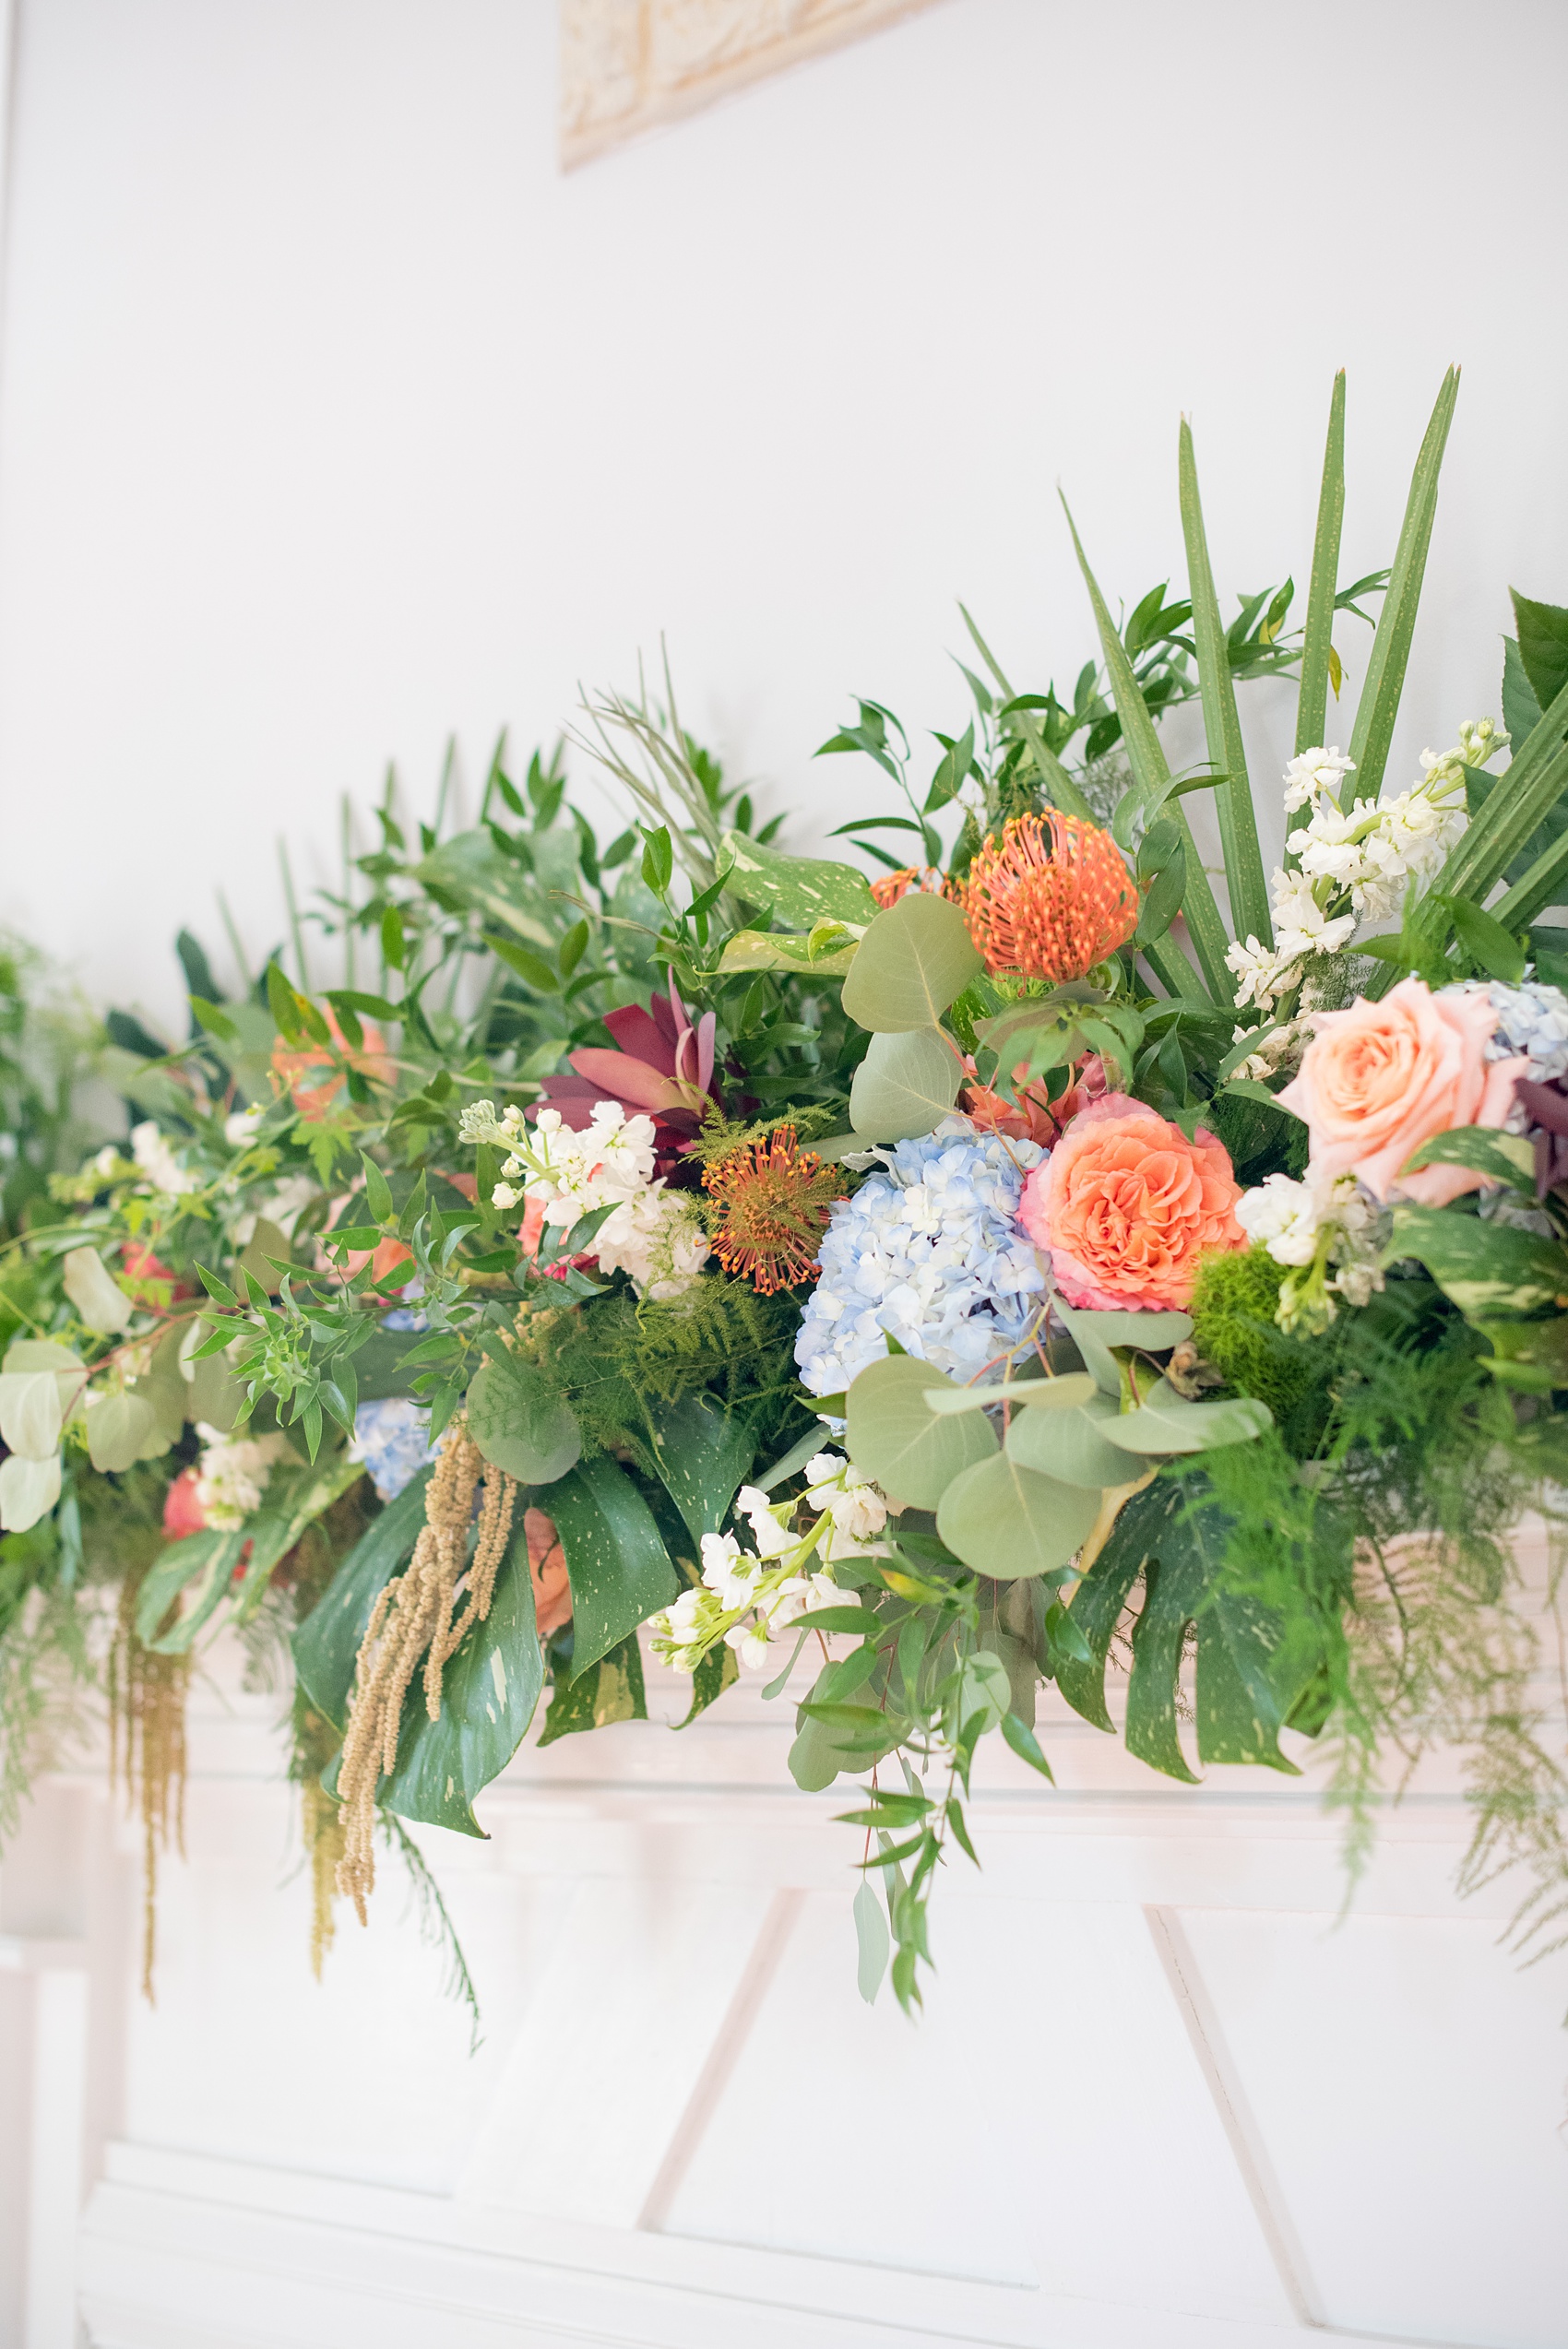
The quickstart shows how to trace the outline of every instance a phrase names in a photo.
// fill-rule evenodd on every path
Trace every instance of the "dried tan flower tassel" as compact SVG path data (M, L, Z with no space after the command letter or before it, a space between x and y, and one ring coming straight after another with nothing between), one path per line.
M374 1883L374 1842L376 1791L382 1775L394 1771L404 1700L423 1655L426 1708L432 1721L440 1717L443 1668L472 1622L487 1618L499 1566L509 1537L517 1489L515 1480L486 1463L459 1418L448 1432L426 1492L426 1520L407 1569L386 1585L375 1603L356 1661L355 1687L338 1779L345 1851L335 1870L338 1890L352 1900L362 1924L367 1921L366 1902ZM453 1620L475 1498L482 1472L484 1486L475 1553L468 1571L466 1603L460 1619Z
M143 1901L142 1994L153 2005L159 1857L173 1842L184 1857L185 1712L190 1673L190 1656L162 1654L145 1645L136 1631L136 1612L143 1577L136 1574L122 1584L115 1633L109 1655L110 1775L112 1789L123 1779L128 1800L137 1803L143 1832Z

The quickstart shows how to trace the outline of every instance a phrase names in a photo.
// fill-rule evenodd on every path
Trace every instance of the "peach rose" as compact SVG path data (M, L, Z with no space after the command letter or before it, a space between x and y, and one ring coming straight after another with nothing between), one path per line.
M537 1630L541 1639L573 1618L573 1603L564 1555L554 1523L547 1513L532 1506L526 1511L524 1524L534 1594Z
M1193 1140L1147 1106L1122 1094L1108 1094L1076 1116L1049 1157L1031 1171L1023 1189L1018 1216L1025 1229L1050 1259L1056 1284L1071 1307L1107 1311L1165 1311L1187 1306L1202 1252L1243 1248L1249 1243L1232 1210L1241 1194L1227 1150L1213 1134L1200 1128Z
M1410 976L1377 1002L1360 999L1345 1010L1319 1014L1297 1077L1277 1097L1308 1124L1312 1169L1326 1176L1352 1172L1381 1200L1402 1197L1437 1206L1482 1185L1480 1173L1459 1166L1440 1164L1403 1176L1400 1169L1422 1143L1440 1133L1469 1125L1502 1126L1513 1101L1515 1082L1529 1066L1524 1055L1486 1062L1483 1050L1496 1028L1496 1015L1485 992L1433 995L1422 980Z

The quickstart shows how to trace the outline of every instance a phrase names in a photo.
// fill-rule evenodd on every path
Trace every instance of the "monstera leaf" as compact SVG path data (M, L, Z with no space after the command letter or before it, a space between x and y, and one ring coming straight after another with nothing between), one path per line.
M1452 1209L1403 1204L1396 1208L1389 1256L1417 1258L1466 1318L1476 1322L1528 1317L1556 1309L1568 1290L1568 1250L1556 1239L1479 1219Z
M1297 1641L1286 1642L1284 1619L1251 1594L1235 1588L1221 1568L1229 1519L1206 1498L1205 1479L1194 1473L1160 1478L1131 1498L1072 1604L1071 1613L1091 1652L1092 1662L1062 1661L1057 1677L1063 1694L1082 1716L1101 1728L1112 1727L1103 1694L1105 1661L1112 1631L1141 1571L1146 1595L1134 1633L1125 1735L1128 1750L1154 1767L1186 1783L1196 1783L1177 1734L1177 1692L1184 1639L1189 1624L1196 1628L1195 1711L1198 1753L1202 1762L1258 1764L1298 1774L1277 1743L1279 1730L1316 1667L1318 1657Z

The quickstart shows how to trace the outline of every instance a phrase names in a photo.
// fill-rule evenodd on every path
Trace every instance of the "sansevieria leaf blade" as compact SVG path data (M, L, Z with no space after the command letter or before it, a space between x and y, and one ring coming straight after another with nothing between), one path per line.
M1226 638L1206 542L1192 433L1188 422L1182 418L1179 439L1180 499L1187 558L1194 640L1208 753L1212 768L1229 778L1216 788L1215 800L1233 921L1238 937L1256 936L1267 946L1273 943L1269 903Z
M1170 780L1170 770L1127 653L1086 556L1072 516L1063 501L1074 544L1094 611L1109 677L1134 781L1152 803ZM1234 981L1224 960L1229 940L1185 814L1177 801L1164 810L1180 830L1187 860L1187 883L1182 909L1210 997L1224 1003L1234 1001ZM1168 940L1160 950L1173 964L1179 950ZM1190 983L1173 990L1190 997L1197 992ZM1164 979L1160 964L1150 956Z
M1296 754L1325 744L1328 692L1332 665L1332 641L1345 496L1344 461L1345 373L1340 369L1334 384L1303 632L1301 681L1294 746ZM1311 807L1304 805L1290 814L1288 829L1293 831L1310 820Z
M1444 378L1415 466L1406 511L1352 730L1349 755L1355 766L1354 796L1375 801L1380 795L1408 658L1435 513L1440 471L1458 390L1459 370L1451 366Z

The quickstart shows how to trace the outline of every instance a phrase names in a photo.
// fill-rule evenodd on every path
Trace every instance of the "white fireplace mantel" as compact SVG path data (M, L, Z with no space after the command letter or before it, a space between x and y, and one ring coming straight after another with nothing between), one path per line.
M344 1920L319 1988L306 1963L307 1900L270 1699L209 1682L194 1698L186 1861L165 1866L156 2010L137 1996L137 1841L91 1773L52 1779L0 1883L0 2049L31 2048L31 2096L7 2092L0 2182L31 2174L0 2244L17 2275L0 2339L43 2349L541 2349L544 2343L742 2349L1279 2349L1295 2338L1551 2349L1568 2343L1568 1960L1521 1972L1498 1942L1511 1888L1460 1903L1451 1888L1467 1822L1455 1777L1437 1769L1388 1817L1375 1860L1345 1921L1339 1832L1307 1779L1216 1770L1199 1791L1158 1780L1073 1715L1048 1708L1041 1733L1061 1783L1053 1792L1000 1752L979 1773L971 1818L984 1870L957 1862L933 1911L937 1972L920 2023L857 1998L844 1796L800 1796L783 1771L790 1724L747 1686L683 1734L633 1723L521 1756L480 1805L490 1842L422 1834L469 1958L485 2013L478 2052L389 1865L367 1934Z

